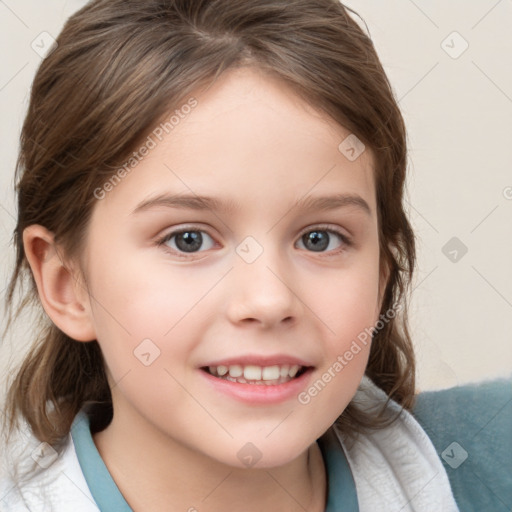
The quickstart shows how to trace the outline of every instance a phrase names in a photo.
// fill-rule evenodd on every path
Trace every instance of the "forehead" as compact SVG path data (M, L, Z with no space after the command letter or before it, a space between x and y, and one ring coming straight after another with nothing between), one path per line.
M102 206L113 205L132 209L144 199L165 191L176 194L201 195L229 197L233 204L260 207L266 201L279 203L298 200L310 194L345 193L362 195L374 214L375 198L372 154L368 149L354 160L346 157L344 140L352 140L353 135L326 115L310 106L281 81L253 68L243 68L225 72L210 88L197 90L192 95L196 104L193 109L176 107L148 134L153 146L113 191L109 192Z

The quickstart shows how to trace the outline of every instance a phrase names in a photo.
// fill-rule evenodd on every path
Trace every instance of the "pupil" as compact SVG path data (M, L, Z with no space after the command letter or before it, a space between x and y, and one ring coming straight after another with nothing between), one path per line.
M303 242L306 247L311 249L315 251L321 251L325 250L328 246L329 242L329 238L327 232L317 231L313 231L308 233L303 236ZM312 245L307 246L310 242Z
M184 232L176 235L176 246L181 250L185 252L193 252L201 247L202 243L202 237L201 233L197 232Z

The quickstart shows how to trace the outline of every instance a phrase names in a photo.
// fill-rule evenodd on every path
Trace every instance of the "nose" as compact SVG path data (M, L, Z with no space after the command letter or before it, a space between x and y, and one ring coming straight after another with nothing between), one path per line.
M296 277L294 282L289 270L284 273L285 262L277 255L271 256L267 250L254 263L247 263L241 260L237 261L231 275L232 288L229 294L227 305L227 316L232 323L239 324L254 324L266 329L283 324L291 325L296 323L304 311L302 302L294 289L297 285Z

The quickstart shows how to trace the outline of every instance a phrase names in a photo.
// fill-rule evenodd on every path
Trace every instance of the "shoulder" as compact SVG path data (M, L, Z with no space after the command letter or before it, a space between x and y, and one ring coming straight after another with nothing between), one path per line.
M512 379L508 378L463 385L444 390L423 392L418 395L413 414L430 438L448 474L454 495L462 511L485 510L509 512L512 501Z
M70 435L62 447L56 449L46 443L42 443L37 439L26 428L15 434L9 444L5 449L4 461L6 466L0 477L0 511L5 512L20 512L24 511L39 512L51 510L55 512L99 512L91 495L84 478L77 458L71 436Z
M452 494L448 478L434 447L427 435L413 416L391 400L386 407L386 413L395 416L399 414L396 420L387 427L360 434L351 442L340 436L356 485L358 499L361 512L369 510L396 510L422 512L441 510L445 512L456 512L458 509ZM353 400L354 406L369 411L379 411L387 400L386 394L368 378L364 377Z

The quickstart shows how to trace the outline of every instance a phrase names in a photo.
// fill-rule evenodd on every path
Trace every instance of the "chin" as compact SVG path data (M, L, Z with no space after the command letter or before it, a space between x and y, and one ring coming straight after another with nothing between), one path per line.
M306 452L311 444L307 442L299 445L297 442L285 444L277 436L275 440L267 439L260 441L240 443L235 443L235 456L222 461L230 466L242 469L270 469L284 466L292 462L305 452Z

